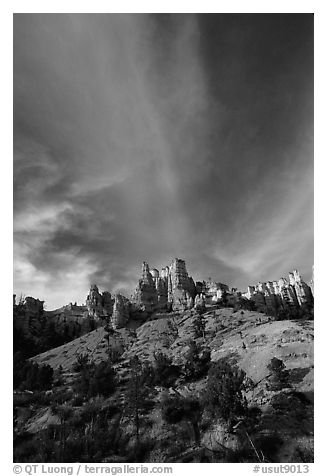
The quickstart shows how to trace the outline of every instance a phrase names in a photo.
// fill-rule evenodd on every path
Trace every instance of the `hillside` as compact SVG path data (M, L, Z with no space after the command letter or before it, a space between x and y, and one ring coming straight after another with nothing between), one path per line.
M123 404L123 395L131 375L130 359L136 356L143 362L154 362L154 354L160 351L172 359L174 364L182 368L185 363L192 342L201 347L211 351L211 363L225 357L232 364L243 369L250 384L245 392L248 406L259 408L262 413L260 424L253 438L260 447L265 461L312 461L313 447L313 321L303 320L274 321L265 314L243 310L235 312L230 308L219 308L211 307L205 311L205 336L194 339L194 320L197 315L195 310L157 314L143 324L131 321L126 328L116 330L109 338L109 348L115 349L117 356L113 365L120 382L114 394L102 402L101 408ZM150 430L151 439L158 442L146 457L146 461L210 461L219 459L218 454L222 447L229 451L245 451L238 435L229 433L220 421L202 420L201 447L194 447L191 436L192 432L186 424L177 431L186 432L185 441L174 452L169 443L163 451L163 440L177 437L162 420L158 405L168 392L158 384L153 391L155 406L145 417L146 427L141 430L144 439ZM74 383L79 375L73 368L79 354L88 354L89 360L98 363L108 360L108 343L104 328L99 328L71 342L34 357L33 362L50 365L57 373L60 369L63 380L61 390L71 391L65 397L67 404L74 394ZM55 417L48 406L40 405L26 417L21 408L20 428L32 433L44 430L46 417L52 423ZM169 393L191 398L201 395L206 385L206 376L189 380L178 379ZM270 386L271 371L267 368L274 357L282 360L288 375L288 384L279 390L272 390ZM123 417L120 437L126 442L126 448L133 446L132 430ZM125 453L110 456L116 460L127 461ZM244 456L244 461L257 461L256 454Z
M211 357L213 361L227 356L244 370L248 376L256 382L261 380L269 374L267 366L272 357L281 358L294 375L306 372L305 378L298 380L302 390L313 391L313 321L273 321L267 316L258 312L244 311L233 312L229 307L217 310L213 309L203 314L207 322L206 327L205 343L212 351ZM192 317L196 314L195 310L182 313L159 314L156 318L136 327L137 323L130 322L128 328L118 329L110 339L110 345L120 350L122 362L137 354L142 360L153 359L153 352L162 351L173 357L177 362L183 358L188 342L192 337ZM61 365L64 370L71 370L78 354L88 354L93 361L99 362L107 358L106 351L108 347L103 326L75 340L57 348L36 356L33 360L41 364L46 363L56 369Z

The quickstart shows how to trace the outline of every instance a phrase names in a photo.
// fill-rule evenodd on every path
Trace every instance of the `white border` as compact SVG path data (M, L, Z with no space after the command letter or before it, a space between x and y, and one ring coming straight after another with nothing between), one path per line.
M326 410L325 399L326 363L324 352L326 333L326 304L324 307L322 300L327 282L325 278L326 248L325 228L326 218L326 160L325 143L327 134L326 117L327 106L326 101L327 78L326 73L327 42L326 33L327 27L325 1L280 1L268 2L250 1L202 2L176 1L154 2L146 1L113 3L108 1L74 2L66 0L48 1L24 1L2 2L1 9L0 41L2 65L1 71L2 99L1 106L2 155L1 208L1 249L2 253L1 282L2 338L1 347L1 375L3 384L1 394L1 427L2 435L1 442L7 468L2 474L12 474L12 370L11 366L12 330L12 107L12 12L111 12L142 12L253 13L307 13L314 12L315 16L315 301L316 331L315 360L316 368L315 379L316 403L315 418L315 464L310 466L310 474L324 474L323 466L325 450L324 437L326 430ZM221 471L225 474L246 474L252 471L252 465L221 465L209 468L206 464L205 472ZM192 472L197 469L201 470L199 465L183 465L183 471Z

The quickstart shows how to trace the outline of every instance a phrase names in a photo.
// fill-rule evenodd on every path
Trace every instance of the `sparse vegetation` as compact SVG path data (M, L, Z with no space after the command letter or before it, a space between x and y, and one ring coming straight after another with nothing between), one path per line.
M245 298L239 297L233 308L235 312L236 311L242 310L255 311L256 309L255 302L251 299L247 299Z
M271 372L270 380L268 386L269 390L280 390L288 386L289 372L285 370L285 366L284 362L280 359L274 357L270 362L267 367Z
M139 443L140 428L142 415L148 411L152 406L151 393L151 388L153 381L152 369L148 366L143 365L137 356L136 356L130 360L130 376L124 397L124 410L126 415L130 417L131 421L133 422L137 444Z
M75 387L76 391L81 394L90 397L98 395L109 396L115 391L116 385L116 374L112 366L110 361L106 361L95 364L89 361L84 354L78 357L74 370L79 369L79 376L76 382Z
M73 370L76 372L80 372L88 367L89 363L89 358L88 354L79 354L76 359L75 363L73 365Z
M313 454L303 441L311 437L310 424L312 405L301 392L295 392L289 388L292 375L298 383L308 371L307 367L287 372L286 365L276 351L276 359L267 358L259 337L263 335L270 346L273 339L287 346L287 341L305 346L303 335L311 339L311 330L307 330L308 320L300 326L293 322L293 332L277 333L277 323L263 321L258 335L255 325L261 315L244 310L241 318L232 314L232 309L220 309L218 317L214 311L206 310L204 334L200 316L198 330L193 325L195 315L164 314L156 321L146 323L136 331L128 331L124 354L117 351L116 359L107 353L116 348L114 339L123 339L117 331L109 337L110 347L104 340L105 331L94 331L91 338L100 343L97 351L87 335L57 351L44 354L37 365L58 363L51 382L47 384L46 370L40 371L17 350L14 360L17 392L14 399L14 459L18 462L87 462L150 462L232 462L277 461L281 450L285 448L285 438L275 433L275 420L287 432L290 420L304 440L292 446L291 461L309 461ZM238 353L243 342L247 343L243 355L250 356L255 349L261 356L256 363L259 374L247 376L240 367ZM30 390L19 386L22 381L32 382L37 375L38 389ZM263 401L267 410L260 412L260 398L267 398L271 398ZM29 371L22 376L22 370L27 361ZM304 353L297 352L298 359L309 352L307 348ZM223 356L217 360L217 351Z
M202 409L199 400L193 397L193 398L190 397L186 398L179 395L175 395L177 396L170 397L164 400L161 407L162 414L165 421L170 424L177 424L184 420L188 421L191 425L193 430L194 436L194 441L196 445L200 445L200 433L199 424L201 417L202 413Z
M188 350L185 355L185 361L183 369L183 376L186 381L195 380L203 377L207 374L210 364L211 357L211 353L210 349L200 344L195 343L194 341L190 341L188 345Z
M247 412L247 402L242 392L244 388L245 375L244 371L230 364L225 357L216 362L212 363L209 371L204 397L205 402L212 415L222 419L231 426L235 424L240 417L244 417Z
M16 360L14 362L15 369L14 380L14 388L18 388L26 390L42 390L49 389L53 382L53 369L48 365L39 365L35 363L18 359L18 361ZM18 354L15 354L16 359ZM18 369L18 364L20 366Z
M277 312L274 316L275 320L279 321L288 320L313 320L314 318L314 310L313 306L308 306L300 308L296 307L292 308L292 307L280 309Z
M194 317L193 322L193 326L194 338L196 339L200 337L205 338L205 334L206 324L205 317L204 319L203 314L198 312L196 316Z
M168 388L174 385L177 378L181 375L181 370L178 366L173 364L173 360L165 354L161 352L156 352L154 355L154 359L153 370L154 378L153 382L155 385L162 386Z

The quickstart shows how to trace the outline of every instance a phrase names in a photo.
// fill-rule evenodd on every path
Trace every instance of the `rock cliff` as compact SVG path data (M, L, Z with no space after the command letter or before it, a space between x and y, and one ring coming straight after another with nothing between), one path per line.
M186 268L185 261L180 259L174 258L169 266L162 268L160 276L158 269L150 270L147 263L143 261L142 272L142 276L136 289L133 296L133 302L135 306L144 311L151 312L162 309L185 310L193 306L194 298L196 294L196 288L193 280L188 274Z
M129 300L125 297L120 294L116 294L114 297L113 313L112 314L111 321L113 329L118 329L124 327L128 321L130 316L130 307L131 305Z
M113 306L113 301L110 294L107 290L101 294L96 284L92 284L88 295L86 301L86 305L88 312L89 316L100 319L108 317L112 314Z
M263 283L259 282L256 286L248 286L247 292L242 294L243 296L254 301L257 309L260 311L274 314L281 309L311 308L313 305L313 295L311 287L305 283L297 270L289 273L288 280L282 277L277 281ZM313 287L313 280L312 282L312 289Z
M313 274L310 285L306 284L297 270L289 273L288 280L284 278L275 281L261 282L253 286L248 286L247 292L241 293L234 288L230 288L225 284L211 280L194 282L188 274L184 260L176 258L171 261L170 265L162 268L160 273L156 268L150 269L148 263L143 262L141 278L133 295L131 301L120 294L113 296L108 291L100 292L97 284L92 284L86 299L85 305L70 304L54 311L44 311L43 302L28 296L17 304L14 295L14 319L15 327L28 335L37 336L45 327L47 322L51 321L56 331L70 338L75 338L109 322L116 328L124 327L130 319L144 319L154 313L162 311L184 311L192 309L204 309L209 306L219 303L225 306L235 306L242 300L249 300L259 312L275 315L281 310L295 310L301 308L305 310L313 309L313 291L314 287Z
M14 294L14 302L13 311L14 325L16 329L20 331L26 336L31 337L38 336L42 331L45 325L44 302L39 300L32 297L21 298L16 305L16 297Z

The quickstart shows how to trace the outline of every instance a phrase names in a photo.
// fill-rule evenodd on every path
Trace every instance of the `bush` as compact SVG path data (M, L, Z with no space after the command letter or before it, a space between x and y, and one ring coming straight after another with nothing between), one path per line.
M270 362L267 367L270 370L275 373L280 373L284 368L285 370L285 365L282 360L275 357L270 361Z
M194 336L195 339L202 337L204 338L205 336L205 332L206 322L204 317L203 316L204 310L198 310L198 313L194 318L192 323Z
M54 321L47 321L44 328L38 345L39 347L39 353L58 347L73 339L68 336L67 330L65 328L63 333L58 332L55 325Z
M208 378L204 396L204 401L208 407L209 411L214 415L233 425L238 418L246 415L247 411L247 402L242 393L244 389L245 372L234 366L230 365L227 359L223 358L211 364L208 374Z
M108 356L109 359L111 363L115 363L119 362L121 356L121 352L117 349L110 347L107 352Z
M189 344L189 349L185 356L185 362L183 370L184 377L186 381L191 380L198 379L204 377L207 373L210 365L211 357L211 353L210 349L197 344L192 340Z
M36 438L33 435L32 438L29 434L29 437L25 437L23 441L15 441L13 461L21 463L37 461L37 456L39 449L39 444Z
M139 443L139 434L142 421L142 415L152 409L154 405L152 398L152 389L151 389L153 378L153 371L152 367L143 364L137 356L134 356L130 361L130 375L124 396L124 405L125 415L129 417L134 427L136 439Z
M153 382L155 386L156 385L162 386L168 388L174 385L177 379L180 375L180 369L178 366L174 365L172 359L163 353L162 352L158 352L154 354L154 364L153 368L154 374Z
M183 419L191 423L193 429L194 435L195 444L200 445L200 434L199 423L201 419L202 413L202 409L199 400L195 398L185 398L181 396L170 397L163 401L161 406L162 416L165 421L170 424L175 424L180 423Z
M285 365L282 360L278 359L279 358L274 357L270 362L267 367L271 372L270 381L268 385L269 390L277 391L288 386L289 376L289 372L285 369Z
M21 359L26 359L36 355L41 352L40 348L33 339L27 337L21 329L17 329L14 323L13 332L13 342L14 360L17 353L21 354L20 355Z
M64 387L65 388L60 388L55 390L52 396L51 400L51 404L54 406L57 404L62 404L71 400L73 396L72 391L70 388Z
M303 320L307 319L309 320L313 320L314 316L314 310L313 306L302 306L301 308L299 307L292 307L285 309L279 309L276 314L275 316L275 320L277 321L286 320Z
M155 441L149 437L144 440L136 442L136 444L132 446L132 448L128 451L126 456L126 460L130 462L148 462L149 452L150 454L155 445Z
M280 435L276 431L270 435L261 435L254 439L255 446L265 457L269 461L276 461L276 455L278 451L284 442Z
M50 388L53 382L53 369L48 365L43 365L39 366L37 363L33 362L27 361L18 374L17 372L14 380L14 384L19 385L19 388L33 391L38 390L45 390Z
M99 395L108 396L112 394L115 390L116 386L116 374L114 370L109 362L101 362L95 367L93 376L90 378L89 385L88 394L91 396Z
M88 354L79 354L77 357L77 358L73 365L73 369L75 372L79 372L86 368L90 363Z
M96 365L93 363L89 363L83 356L77 364L75 368L80 368L80 374L75 386L75 390L82 395L89 396L94 396L98 395L109 396L115 391L117 383L116 374L110 362L108 361L103 361Z
M243 310L254 311L256 310L256 306L254 301L253 300L240 297L234 305L233 308L234 312L236 311Z

